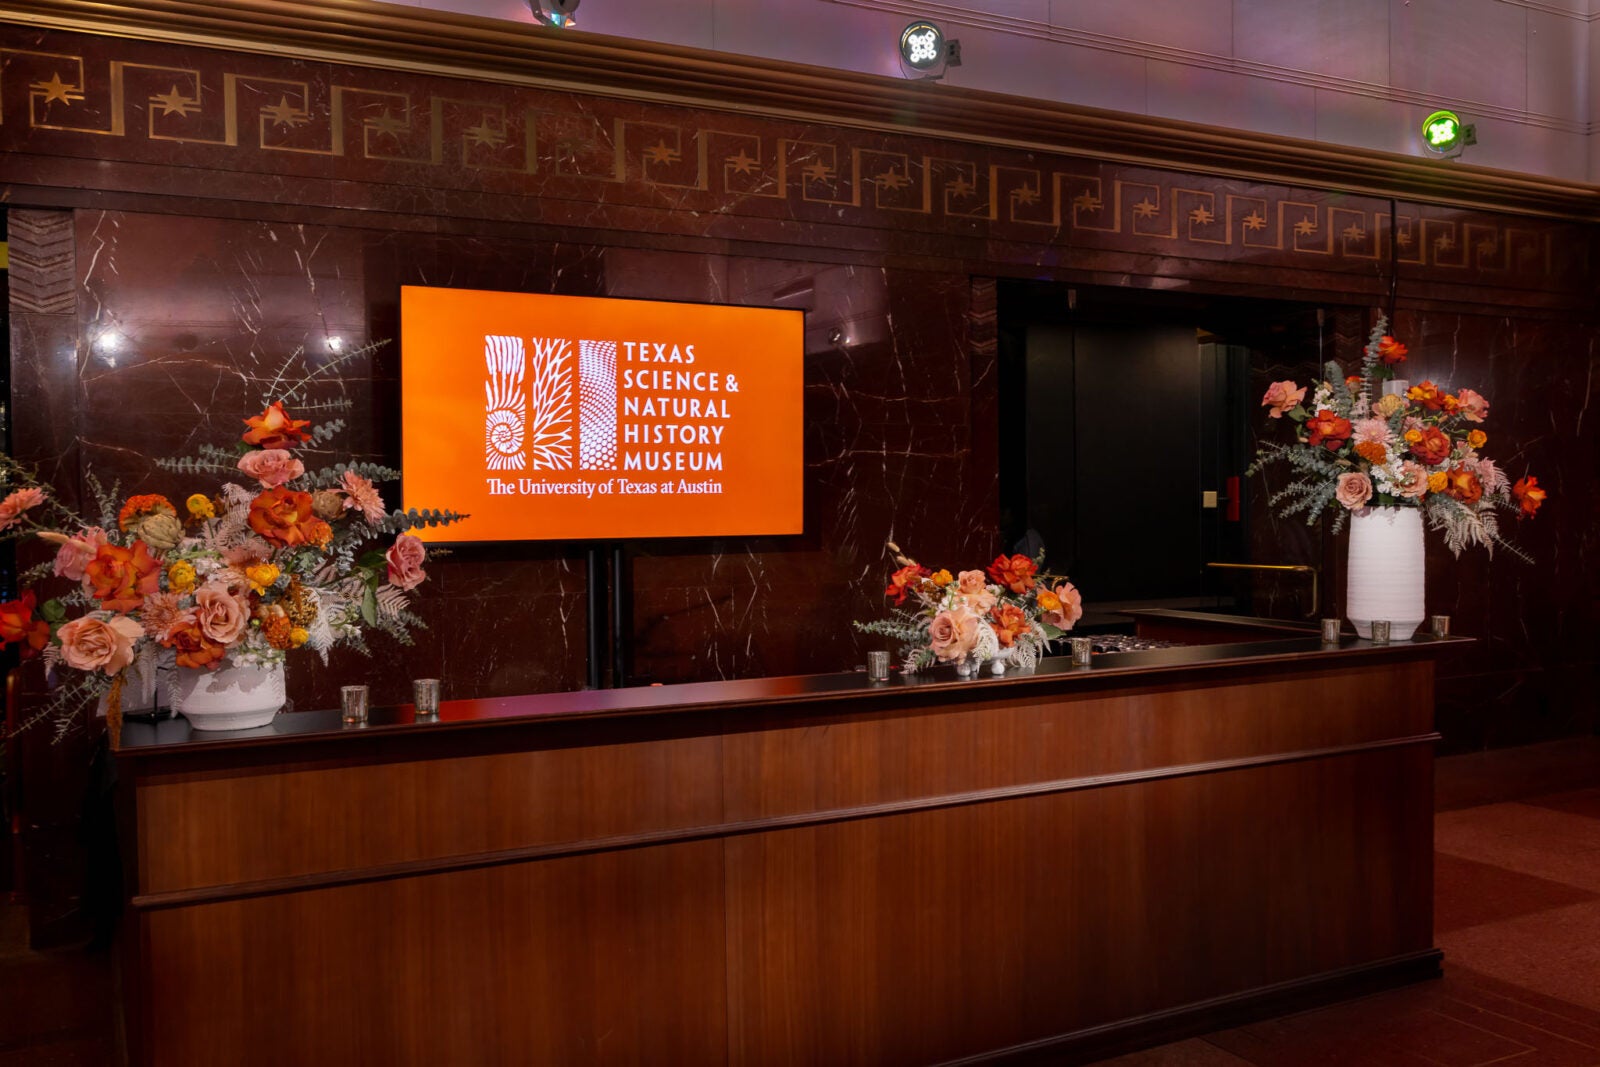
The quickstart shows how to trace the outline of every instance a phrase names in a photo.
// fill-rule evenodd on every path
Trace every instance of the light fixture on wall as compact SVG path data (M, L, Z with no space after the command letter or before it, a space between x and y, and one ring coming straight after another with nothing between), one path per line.
M1424 149L1431 154L1444 158L1452 158L1461 154L1465 146L1477 144L1475 126L1463 123L1457 113L1447 109L1438 109L1426 117L1421 126L1421 138Z
M537 21L541 24L561 28L571 28L575 26L574 14L582 0L528 0L529 6Z
M899 36L898 52L902 70L906 77L936 79L942 77L947 68L961 65L960 41L946 39L940 27L930 21L918 20L906 26Z

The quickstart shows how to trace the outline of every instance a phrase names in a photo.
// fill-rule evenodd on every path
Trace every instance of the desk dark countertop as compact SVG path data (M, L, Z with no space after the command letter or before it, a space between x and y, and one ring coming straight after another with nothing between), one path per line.
M884 711L911 699L935 701L1024 697L1031 691L1052 693L1079 687L1094 689L1164 683L1246 668L1261 670L1346 666L1377 658L1406 658L1435 655L1472 640L1460 637L1436 638L1420 634L1414 640L1379 646L1346 635L1337 646L1324 646L1316 636L1096 654L1090 667L1074 667L1067 656L1047 658L1033 671L959 678L949 666L913 675L895 674L888 682L870 682L862 672L759 678L604 690L561 692L443 701L436 719L418 719L411 704L374 708L365 727L346 727L336 709L280 714L269 726L237 731L195 731L180 717L153 724L124 723L118 757L124 759L249 749L264 757L267 749L282 746L339 744L405 736L444 735L496 727L625 717L634 718L695 712L756 711L764 707L847 702Z

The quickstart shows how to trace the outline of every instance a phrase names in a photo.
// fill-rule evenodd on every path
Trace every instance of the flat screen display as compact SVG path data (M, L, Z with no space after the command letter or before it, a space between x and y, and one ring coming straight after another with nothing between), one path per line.
M401 300L403 505L467 512L471 518L451 526L415 531L426 540L449 542L618 539L794 534L802 532L803 312L797 310L407 286Z

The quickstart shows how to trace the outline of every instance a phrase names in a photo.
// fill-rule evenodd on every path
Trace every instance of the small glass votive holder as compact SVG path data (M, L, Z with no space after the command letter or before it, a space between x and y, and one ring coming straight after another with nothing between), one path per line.
M1088 637L1075 637L1068 639L1071 651L1071 659L1074 666L1089 666L1092 660L1093 644L1092 639Z
M415 714L418 719L432 719L438 717L440 696L440 680L436 678L413 679L413 693Z
M1373 620L1370 625L1371 640L1372 644L1390 644L1391 627L1390 620Z
M350 685L341 687L341 708L342 720L345 725L366 725L368 718L368 687L364 685Z
M890 673L889 652L879 650L871 650L866 653L867 659L867 676L870 681L889 681Z
M1321 634L1321 641L1325 644L1339 644L1341 637L1341 620L1337 618L1324 618L1320 620Z
M1434 615L1429 617L1429 631L1433 637L1447 637L1450 633L1450 615Z

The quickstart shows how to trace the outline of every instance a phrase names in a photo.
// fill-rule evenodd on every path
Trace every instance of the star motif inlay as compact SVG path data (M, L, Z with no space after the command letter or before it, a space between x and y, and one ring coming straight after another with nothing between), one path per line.
M1292 231L1298 236L1307 236L1315 233L1318 229L1318 225L1316 221L1311 219L1303 219L1295 223Z
M834 173L833 169L821 161L817 161L806 166L802 171L806 181L828 181L832 179Z
M1455 239L1447 233L1436 240L1436 249L1447 251L1453 249L1456 243Z
M677 162L681 157L679 150L667 145L664 138L646 149L644 155L647 162L655 164L665 164Z
M975 191L975 185L963 177L947 183L946 188L947 193L957 198L965 198L972 195Z
M504 144L506 140L505 134L491 127L489 117L486 115L481 123L464 131L468 142L474 145L493 148Z
M1039 201L1039 191L1034 187L1027 185L1022 185L1012 190L1010 196L1016 203L1024 205L1031 205Z
M755 172L757 160L751 157L741 148L737 156L726 157L725 161L734 172L741 174L749 174Z
M1208 208L1204 206L1199 206L1189 211L1189 220L1195 224L1206 225L1215 221L1214 213Z
M59 74L53 71L51 79L47 82L32 82L30 87L43 92L45 104L56 100L69 105L74 101L83 99L82 92L76 87L63 82Z
M1402 248L1409 248L1413 241L1413 236L1408 232L1400 232L1395 239L1397 244Z
M174 84L167 94L150 96L150 103L154 106L160 108L160 115L167 116L175 114L181 117L186 117L192 112L199 110L197 98L192 98L182 94Z
M1243 219L1243 225L1246 230L1258 231L1265 228L1266 224L1266 218L1257 211L1253 211Z
M369 120L366 124L368 128L381 135L394 137L405 130L407 126L407 121L395 116L386 108L382 115L374 119Z
M1099 211L1103 206L1103 199L1085 190L1072 200L1072 206L1076 212L1084 212Z
M911 184L909 178L895 170L891 169L875 176L877 181L882 185L894 190L905 188Z
M1136 218L1150 218L1155 216L1159 210L1156 204L1147 198L1134 205L1133 209L1133 213Z
M1367 235L1366 231L1356 224L1352 224L1342 231L1342 235L1348 240L1357 241L1365 239Z
M282 127L294 128L305 123L309 117L309 113L288 102L286 95L280 97L279 104L261 108L261 115L274 125Z

